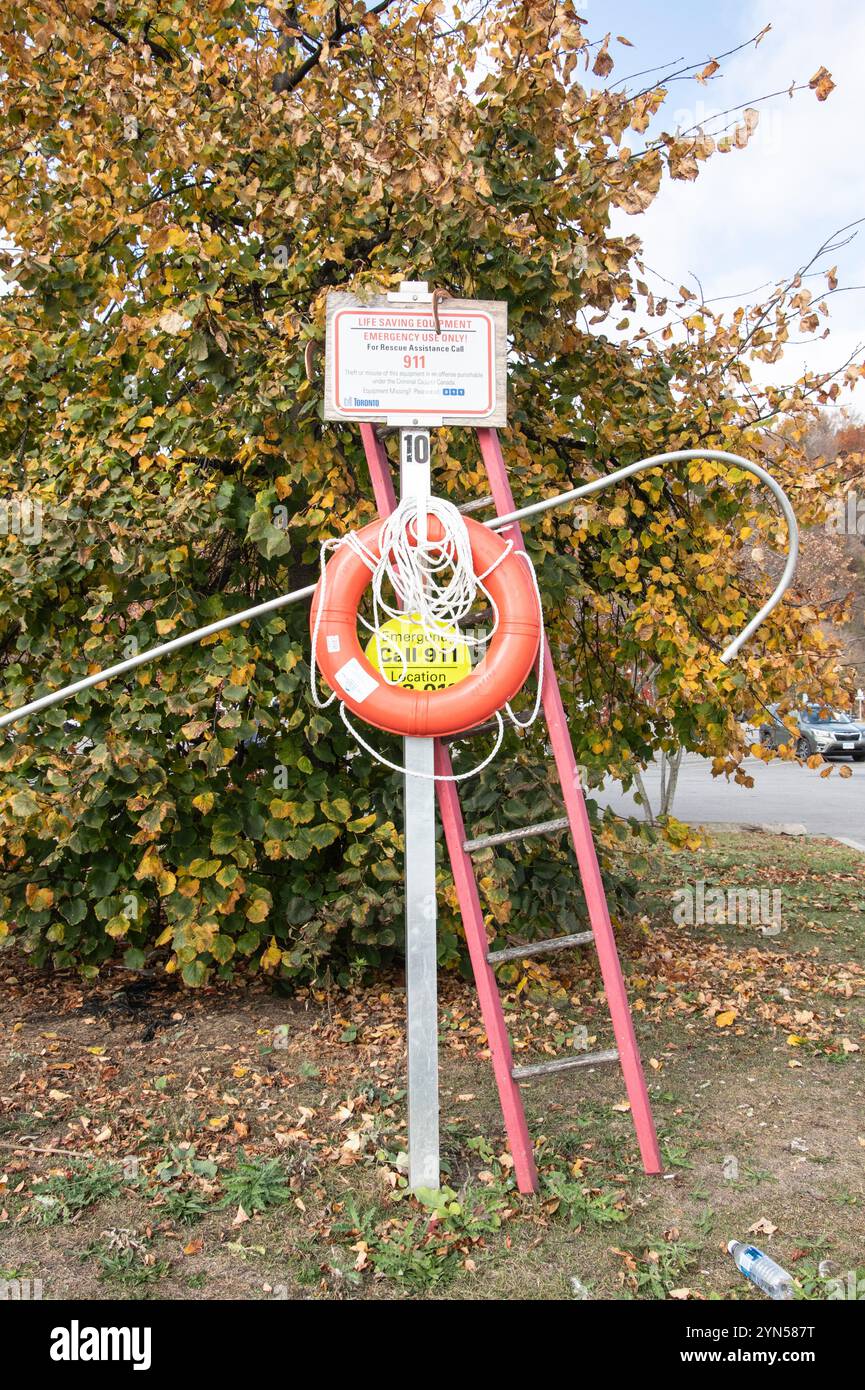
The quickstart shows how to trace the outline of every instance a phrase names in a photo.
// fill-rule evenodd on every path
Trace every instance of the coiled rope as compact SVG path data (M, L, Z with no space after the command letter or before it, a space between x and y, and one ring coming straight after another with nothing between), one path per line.
M382 647L397 654L402 669L392 684L403 684L408 674L405 652L382 637L381 628L388 619L409 617L423 627L424 637L434 645L453 648L462 642L471 647L486 647L500 625L498 608L484 581L514 549L511 538L497 560L479 576L474 572L469 531L459 510L448 500L405 498L387 518L380 533L378 556L353 533L324 541L320 548L320 598L313 628L310 673L310 695L317 709L326 709L338 698L335 691L323 700L318 691L316 663L320 623L325 604L327 557L343 544L353 549L371 571L373 622L358 614L358 621L375 636L380 669L384 666ZM526 551L518 551L529 567L542 630L537 667L537 688L534 706L526 720L519 719L508 702L505 709L514 727L527 730L537 719L541 706L544 672L543 610L535 570ZM500 711L494 711L498 727L494 748L482 761L468 771L450 775L410 772L432 781L463 781L478 774L495 758L504 737L504 721ZM458 627L469 615L480 593L493 611L493 626L487 633L459 633ZM348 719L344 703L340 702L340 716L359 746L387 768L404 774L409 770L390 760L366 741ZM439 522L442 534L439 540L429 539L427 520L431 516ZM394 593L389 602L382 591L386 583Z

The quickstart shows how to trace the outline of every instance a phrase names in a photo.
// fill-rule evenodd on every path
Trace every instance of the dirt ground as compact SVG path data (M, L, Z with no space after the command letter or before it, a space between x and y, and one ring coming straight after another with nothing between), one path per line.
M110 972L94 986L70 976L37 975L19 955L0 956L2 1054L0 1072L0 1278L40 1280L45 1299L166 1298L760 1298L737 1272L725 1248L728 1238L752 1239L793 1273L803 1298L865 1297L865 1110L863 1106L865 875L861 855L812 842L726 839L686 856L658 855L641 901L647 912L621 932L630 990L665 1162L663 1177L642 1175L619 1069L579 1070L523 1086L541 1177L538 1196L517 1195L473 990L450 975L441 982L443 1192L412 1198L405 1191L403 984L398 976L351 993L304 991L283 999L263 981L191 993L162 978ZM578 1027L588 1028L592 1051L611 1044L595 963L586 952L565 976L535 962L503 984L512 1039L520 1057L566 1051ZM784 929L768 937L747 924L674 926L670 920L670 887L698 875L723 884L733 868L751 881L785 886Z

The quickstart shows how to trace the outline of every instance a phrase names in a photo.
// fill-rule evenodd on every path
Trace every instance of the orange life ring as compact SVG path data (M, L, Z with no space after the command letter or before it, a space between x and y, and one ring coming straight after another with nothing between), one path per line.
M327 683L349 709L372 726L403 736L441 737L461 732L485 721L508 702L524 684L535 662L541 634L541 619L529 567L499 534L466 517L475 574L483 575L495 565L483 582L498 608L499 623L482 660L468 677L444 689L429 691L405 688L388 682L366 659L357 636L358 603L371 580L370 568L351 546L339 546L325 569L325 601L318 624L318 641L314 659ZM358 531L358 538L369 552L380 557L381 518ZM310 628L314 641L320 605L321 580L311 601ZM437 517L428 517L430 539L442 538Z

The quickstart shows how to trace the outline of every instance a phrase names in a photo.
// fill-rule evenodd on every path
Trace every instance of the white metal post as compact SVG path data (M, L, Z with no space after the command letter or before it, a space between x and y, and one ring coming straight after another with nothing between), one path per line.
M432 738L405 737L404 741L405 791L405 881L408 1079L409 1184L411 1189L440 1187L439 1141L435 819L434 742ZM430 493L430 430L412 427L400 429L401 496L427 501ZM425 539L426 512L421 508L418 538Z

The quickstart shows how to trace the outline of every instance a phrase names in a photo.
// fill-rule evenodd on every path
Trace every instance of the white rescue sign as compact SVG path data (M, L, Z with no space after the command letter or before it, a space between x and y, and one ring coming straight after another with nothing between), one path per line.
M431 304L359 303L348 294L331 294L328 298L325 419L386 420L409 425L427 419L450 424L491 425L506 424L505 393L506 305L493 302L446 300L438 305L438 332Z

